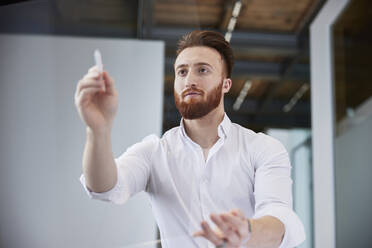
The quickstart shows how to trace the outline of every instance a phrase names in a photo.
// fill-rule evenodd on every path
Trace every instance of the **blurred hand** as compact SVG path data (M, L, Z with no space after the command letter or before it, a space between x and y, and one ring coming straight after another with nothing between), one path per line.
M101 74L96 66L95 66L90 68L87 74L78 82L75 94L75 104L81 118L88 127L93 131L106 131L111 129L118 106L118 95L116 90L114 87L114 80L110 77L106 71Z
M195 237L201 236L207 239L211 242L218 247L235 248L239 248L243 246L247 243L250 238L251 232L250 227L250 223L248 223L248 219L246 219L242 211L238 209L235 209L229 212L218 214L211 214L211 219L216 225L218 229L212 230L208 223L204 221L201 224L202 230L194 233Z

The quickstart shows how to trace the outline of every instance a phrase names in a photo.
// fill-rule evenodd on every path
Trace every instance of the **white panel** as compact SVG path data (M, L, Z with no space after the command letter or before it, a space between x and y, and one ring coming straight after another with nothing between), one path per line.
M333 118L334 114L333 101L333 74L332 61L333 63L332 51L331 26L347 4L349 0L328 0L311 25L310 30L311 70L311 109L312 113L313 153L314 221L315 248L322 248L324 247L331 248L335 247L335 202L334 179L334 151L333 147L334 137L334 129Z
M105 69L115 78L119 96L119 111L114 123L113 136L113 152L117 157L130 145L141 140L145 136L152 133L161 135L163 98L164 42L114 39L82 38L48 36L0 35L0 146L0 180L1 214L0 244L7 248L18 247L81 247L102 248L119 247L137 242L152 240L156 238L156 228L149 203L144 194L140 194L124 205L118 206L89 199L83 190L78 179L82 171L81 164L83 149L85 141L85 128L78 115L74 105L74 94L77 82L94 63L93 52L96 47L102 52Z
M372 204L372 196L371 192L372 186L372 182L371 178L372 172L372 155L371 151L372 129L372 115L368 118L354 125L335 139L335 152L336 174L336 207L337 248L362 247L372 247L371 233L369 228L372 222L371 208Z

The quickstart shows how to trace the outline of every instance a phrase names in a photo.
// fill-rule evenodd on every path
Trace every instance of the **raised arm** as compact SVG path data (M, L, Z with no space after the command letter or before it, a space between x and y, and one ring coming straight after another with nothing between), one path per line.
M83 171L85 178L86 185L91 191L99 193L107 191L113 188L117 181L117 170L112 151L111 133L113 121L117 111L118 105L118 95L114 85L114 81L105 70L102 74L95 65L88 72L78 83L75 94L75 104L81 118L86 125L86 142L83 157Z

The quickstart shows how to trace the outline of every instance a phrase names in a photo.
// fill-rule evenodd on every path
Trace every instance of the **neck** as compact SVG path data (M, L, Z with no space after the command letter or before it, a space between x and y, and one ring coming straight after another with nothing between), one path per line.
M205 116L201 118L192 120L184 119L184 124L185 130L188 136L196 143L200 145L203 149L207 149L211 147L215 144L218 139L218 126L222 121L224 117L224 110L223 105L220 104L218 107Z

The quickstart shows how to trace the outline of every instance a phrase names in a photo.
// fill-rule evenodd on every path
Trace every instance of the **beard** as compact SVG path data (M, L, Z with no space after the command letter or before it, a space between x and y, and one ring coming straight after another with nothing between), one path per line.
M209 93L205 93L205 92L192 86L192 87L184 91L179 95L174 91L175 104L178 110L183 118L192 120L201 118L208 114L213 110L217 108L221 100L222 94L222 88L223 82L222 82ZM196 97L191 97L189 100L185 101L185 96L191 91L196 92L201 95Z

